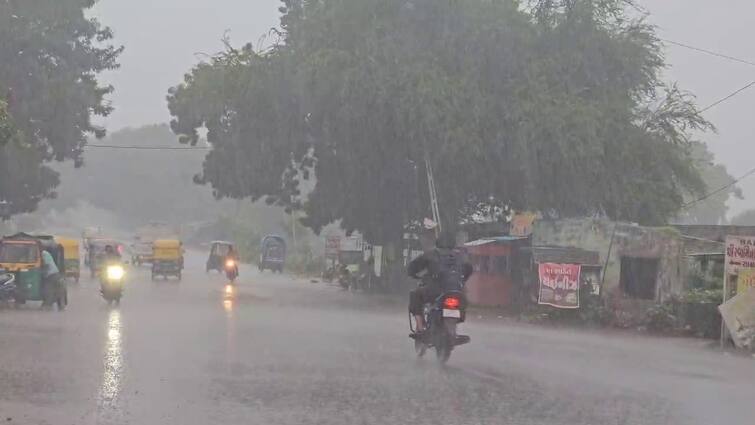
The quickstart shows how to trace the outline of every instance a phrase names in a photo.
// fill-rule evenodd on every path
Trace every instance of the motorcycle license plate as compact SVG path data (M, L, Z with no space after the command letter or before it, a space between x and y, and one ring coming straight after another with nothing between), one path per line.
M443 309L443 317L456 318L461 318L461 312L460 310L448 309Z

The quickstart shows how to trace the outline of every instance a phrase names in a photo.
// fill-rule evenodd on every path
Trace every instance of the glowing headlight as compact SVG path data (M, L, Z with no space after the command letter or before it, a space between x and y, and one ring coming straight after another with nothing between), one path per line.
M227 268L231 268L235 267L235 263L236 264L234 260L227 260L226 263L225 262Z
M118 265L112 265L107 267L106 274L107 272L107 278L110 280L120 280L124 277L125 273L125 272L122 266Z

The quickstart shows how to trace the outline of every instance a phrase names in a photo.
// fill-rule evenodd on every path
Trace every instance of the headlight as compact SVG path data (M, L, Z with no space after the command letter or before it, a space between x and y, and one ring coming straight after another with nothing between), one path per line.
M227 260L225 264L227 268L231 268L235 267L236 264L234 260Z
M123 267L119 265L113 265L107 267L107 278L110 280L120 280L124 277L125 273Z

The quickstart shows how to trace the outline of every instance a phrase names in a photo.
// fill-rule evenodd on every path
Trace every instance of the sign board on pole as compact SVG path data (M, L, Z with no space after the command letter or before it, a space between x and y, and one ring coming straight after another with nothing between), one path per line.
M572 309L579 308L579 287L581 266L574 264L565 264L543 263L538 265L540 286L538 303L559 308Z
M363 242L361 236L350 236L341 239L340 244L339 251L363 251Z
M743 269L755 269L755 237L747 236L727 236L726 241L725 263L727 271L732 274L736 274Z
M537 217L537 213L526 212L524 213L520 213L513 216L510 225L510 235L513 236L525 237L532 234L533 223Z
M340 236L327 236L326 240L325 253L328 256L337 256L340 249Z

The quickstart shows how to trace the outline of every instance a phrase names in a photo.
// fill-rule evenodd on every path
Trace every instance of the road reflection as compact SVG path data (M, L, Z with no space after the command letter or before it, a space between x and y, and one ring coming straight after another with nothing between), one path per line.
M234 307L233 300L227 299L226 298L223 302L223 307L225 312L230 316L232 316L233 311Z
M100 392L100 405L105 408L117 406L119 395L121 390L123 362L122 335L121 313L118 309L114 309L109 312L107 331L107 339L104 356L104 370Z

